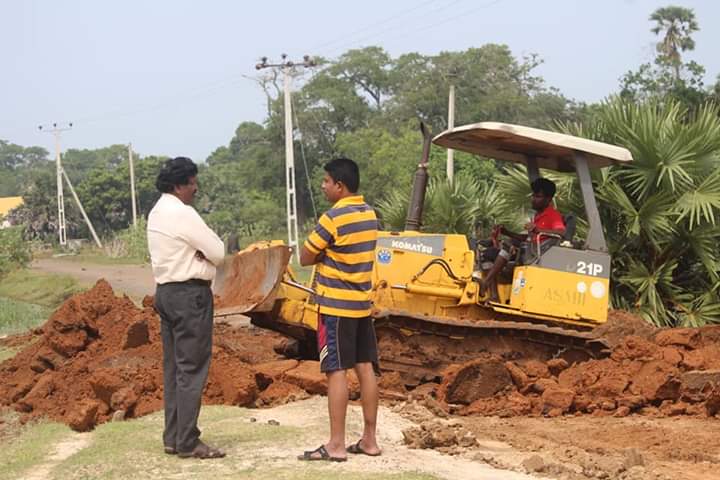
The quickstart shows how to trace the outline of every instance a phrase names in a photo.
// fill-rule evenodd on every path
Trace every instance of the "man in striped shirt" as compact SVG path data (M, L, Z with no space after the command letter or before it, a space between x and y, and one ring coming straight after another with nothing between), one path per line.
M301 460L346 461L348 452L376 456L381 453L376 440L376 424L378 401L378 392L375 374L378 369L377 341L370 313L370 294L375 245L377 237L377 219L374 211L357 192L359 185L359 170L356 163L346 158L338 158L326 163L322 189L327 199L334 204L320 219L317 225L304 244L300 257L301 265L317 264L314 279L314 285L317 293L315 300L318 307L318 346L321 370L328 377L328 400L331 429L330 442L300 456ZM348 394L346 371L353 367L360 383L364 425L363 438L346 448L345 443L345 422Z

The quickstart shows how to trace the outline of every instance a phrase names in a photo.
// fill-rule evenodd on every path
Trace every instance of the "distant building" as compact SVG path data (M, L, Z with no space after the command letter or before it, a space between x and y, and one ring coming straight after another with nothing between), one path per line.
M14 197L0 197L0 219L2 219L0 224L0 228L6 228L11 226L10 221L5 218L10 211L15 208L23 204L23 199L19 195Z

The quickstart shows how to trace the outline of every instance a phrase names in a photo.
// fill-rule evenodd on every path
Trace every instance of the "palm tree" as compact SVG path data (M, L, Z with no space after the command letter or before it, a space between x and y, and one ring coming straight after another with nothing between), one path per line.
M720 237L720 109L708 103L691 115L676 102L636 104L613 98L602 106L594 122L584 126L573 124L560 125L562 130L568 133L624 146L633 153L634 162L626 166L608 168L594 173L594 182L613 264L614 305L637 310L647 319L660 326L697 325L720 321L720 285L718 244ZM567 182L562 188L575 189L573 182Z
M657 50L661 57L667 60L674 67L676 81L680 79L681 51L693 50L695 46L695 41L691 38L691 34L699 30L699 26L695 18L693 10L681 7L673 6L656 9L650 16L650 20L656 22L656 25L650 30L657 35L664 31L663 39L657 44Z
M444 178L432 178L428 187L424 208L422 231L437 233L459 233L472 235L476 224L480 226L484 234L488 234L492 225L498 223L517 224L517 217L505 204L494 183L482 183L461 171L455 175L453 183ZM375 205L380 215L384 228L398 231L403 230L406 218L410 192L394 190Z
M559 129L566 133L624 146L632 152L634 160L629 166L611 167L593 172L593 181L612 262L613 306L635 311L657 326L693 326L720 322L720 252L720 109L709 103L691 115L676 102L636 104L615 98L602 105L593 121L587 125L561 124ZM562 213L574 213L578 219L578 236L583 237L587 230L576 176L543 170L542 175L553 180L558 186L556 205ZM517 209L527 207L530 190L524 168L516 167L496 180L507 204Z

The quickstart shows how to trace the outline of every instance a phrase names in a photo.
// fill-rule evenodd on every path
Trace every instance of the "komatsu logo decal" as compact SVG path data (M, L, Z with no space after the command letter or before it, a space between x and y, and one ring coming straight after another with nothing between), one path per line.
M386 237L378 239L378 246L382 247L434 256L442 256L444 247L444 236L416 236L414 237Z
M433 250L432 246L423 244L422 242L412 242L397 240L393 240L391 243L391 247L393 248L431 255L433 254Z

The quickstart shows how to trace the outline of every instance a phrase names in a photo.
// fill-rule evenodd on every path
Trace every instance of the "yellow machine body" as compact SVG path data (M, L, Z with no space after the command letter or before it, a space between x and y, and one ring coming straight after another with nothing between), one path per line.
M605 322L607 318L609 285L607 278L533 265L514 267L512 283L499 285L499 302L489 302L479 294L479 282L472 278L476 255L470 248L466 236L457 234L427 234L415 232L379 232L373 275L373 289L371 296L375 315L386 311L394 314L450 320L479 321L499 318L498 313L552 324L566 324L570 327L592 327ZM317 309L310 294L284 284L277 295L287 301L281 302L279 316L289 323L300 324L315 330L317 326Z
M533 260L522 265L509 263L505 273L497 276L499 300L492 302L480 295L480 281L474 271L479 269L475 250L471 248L466 235L421 233L423 199L426 186L430 144L429 132L423 127L423 157L416 172L405 232L379 232L375 253L371 299L373 303L373 316L402 331L445 335L451 338L463 338L474 333L533 335L536 341L565 345L564 339L588 346L596 345L582 332L607 321L609 298L610 259L594 194L590 169L631 162L632 154L624 148L582 138L520 126L491 122L482 122L451 129L436 136L431 142L437 145L498 160L523 164L527 170L529 183L539 177L541 168L576 173L585 209L587 232L583 247L579 247L570 233L542 252L540 244ZM282 285L273 289L269 280L276 278L276 260L281 254L280 250L263 261L269 266L262 295L246 295L253 287L235 289L235 297L243 301L241 305L256 304L248 313L256 324L311 342L314 338L310 330L317 330L318 312L312 296L312 276L308 286L298 285L291 268L284 270ZM254 266L262 262L237 260L236 278L243 277L244 265Z

